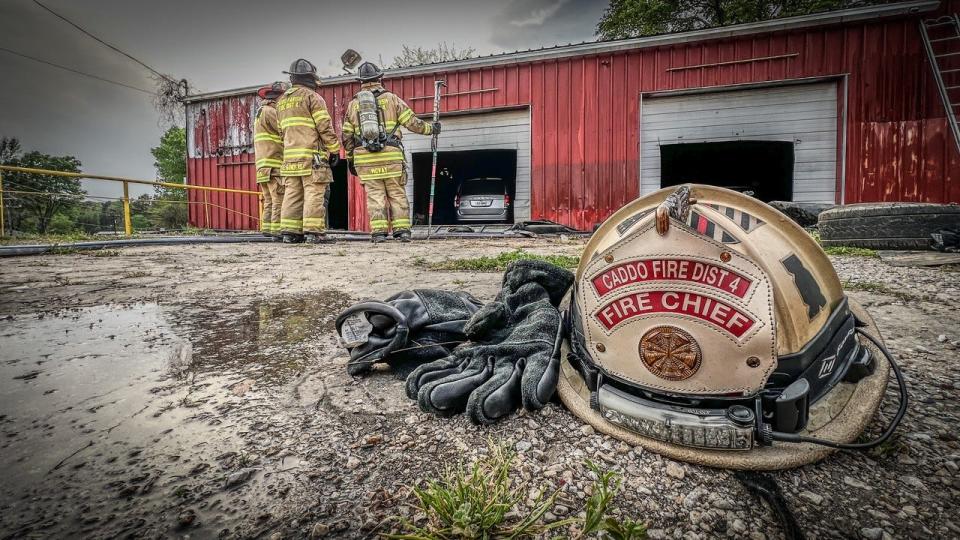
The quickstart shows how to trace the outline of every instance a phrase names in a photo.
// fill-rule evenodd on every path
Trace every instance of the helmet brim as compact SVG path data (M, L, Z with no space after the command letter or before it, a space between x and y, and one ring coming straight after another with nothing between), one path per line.
M567 360L568 344L564 340L558 391L561 401L573 414L594 427L597 431L672 459L699 465L728 469L761 470L782 470L817 462L836 450L827 447L810 444L778 443L768 447L759 447L746 451L723 451L681 446L646 437L608 422L595 410L590 407L590 393L580 374ZM799 434L846 443L854 441L864 430L873 418L883 398L889 377L890 363L873 345L864 340L863 345L870 348L876 363L876 369L873 375L864 378L855 384L840 384L811 407L808 428ZM859 303L849 298L850 311L867 326L864 330L882 341L875 322Z

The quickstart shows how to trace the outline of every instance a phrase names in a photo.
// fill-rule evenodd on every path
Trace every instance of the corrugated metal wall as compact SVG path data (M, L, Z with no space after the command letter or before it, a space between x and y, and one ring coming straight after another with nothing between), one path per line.
M188 104L186 108L188 156L188 184L257 191L253 151L253 123L259 100L254 94ZM195 227L225 230L259 230L259 202L256 196L250 195L190 190L189 195L189 223Z
M838 99L841 107L846 100L846 201L907 201L960 202L960 162L947 129L943 111L919 37L918 18L912 17L706 42L418 76L385 81L388 88L407 99L418 113L429 113L434 78L446 77L449 93L479 90L489 91L445 98L442 110L451 111L530 105L532 114L531 217L554 220L577 228L590 228L639 194L639 95L645 93L811 78L847 79L847 92ZM358 85L348 83L320 90L338 121ZM351 179L350 227L367 229L362 187ZM690 66L794 54L785 58L709 67ZM231 134L231 130L209 127L205 131ZM207 113L207 123L227 116ZM235 111L227 103L218 110Z

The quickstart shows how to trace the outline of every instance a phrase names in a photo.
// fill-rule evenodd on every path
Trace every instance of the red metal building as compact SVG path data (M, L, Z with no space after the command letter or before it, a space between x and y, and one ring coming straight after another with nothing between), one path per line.
M433 80L443 77L448 85L442 104L441 167L448 173L438 184L439 220L451 219L456 182L473 175L508 177L514 200L513 219L546 219L587 230L638 195L681 182L696 181L755 191L761 198L844 203L879 201L960 202L960 158L921 32L921 22L955 11L960 2L920 0L676 34L557 47L388 71L384 86L406 99L419 115L431 112ZM255 87L193 96L187 100L189 184L255 189L251 128L257 101ZM220 229L256 229L256 197L211 193L207 205L191 204L190 223ZM331 204L331 227L367 230L362 184L352 177L338 180ZM420 220L425 203L427 137L405 136L414 221ZM339 126L345 107L359 87L349 76L326 78L320 90ZM960 39L931 43L937 53L960 50ZM203 202L203 194L191 193L193 202Z

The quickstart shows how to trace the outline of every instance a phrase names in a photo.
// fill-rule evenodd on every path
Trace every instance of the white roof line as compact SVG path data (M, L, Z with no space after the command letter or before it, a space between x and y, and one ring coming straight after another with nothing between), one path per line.
M939 0L914 0L833 11L685 32L608 41L588 42L577 44L498 54L468 59L385 70L385 78L392 78L518 63L532 62L580 55L609 53L627 50L725 38L754 34L790 30L830 24L839 24L902 15L910 15L931 11L939 7ZM229 90L205 93L188 96L183 102L188 103L221 97L251 94L264 85L258 85ZM357 80L354 75L340 75L322 79L321 85L334 85Z

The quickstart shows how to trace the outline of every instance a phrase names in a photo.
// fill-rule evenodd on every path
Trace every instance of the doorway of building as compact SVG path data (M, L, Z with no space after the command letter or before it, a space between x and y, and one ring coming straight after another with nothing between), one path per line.
M790 141L728 141L724 142L670 144L660 146L661 172L661 188L688 183L697 183L719 186L742 192L751 191L755 197L765 202L776 200L791 201L793 197L794 143Z
M347 230L349 226L348 168L346 160L341 160L336 167L332 167L334 181L328 188L330 193L328 209L327 225L329 229L340 230Z
M476 178L500 178L505 183L510 201L515 201L517 166L517 150L495 150L443 151L438 153L437 178L435 189L433 223L437 225L451 225L459 223L455 204L458 188L465 180ZM413 188L413 225L425 225L427 221L431 175L432 154L428 152L417 152L412 154ZM510 210L507 218L508 222L513 222L513 214Z

